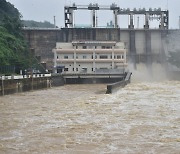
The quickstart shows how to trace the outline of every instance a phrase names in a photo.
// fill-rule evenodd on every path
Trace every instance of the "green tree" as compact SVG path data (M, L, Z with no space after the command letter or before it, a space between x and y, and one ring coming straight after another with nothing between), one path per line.
M0 26L0 65L16 65L24 67L26 67L28 64L29 63L27 58L25 57L27 56L26 51L26 46L24 42L19 38L15 37L14 35L10 34L6 28Z
M23 26L21 22L20 18L12 17L7 16L9 15L5 15L4 17L2 26L7 29L9 33L19 38L22 38L23 37L22 32L22 26Z
M0 0L0 66L14 66L17 68L23 69L29 67L29 56L26 42L24 40L22 32L22 27L21 16L18 10L11 4L5 0Z
M48 21L40 22L35 21L31 20L23 20L23 25L26 27L33 27L46 28L54 28L54 24L52 24L49 22Z

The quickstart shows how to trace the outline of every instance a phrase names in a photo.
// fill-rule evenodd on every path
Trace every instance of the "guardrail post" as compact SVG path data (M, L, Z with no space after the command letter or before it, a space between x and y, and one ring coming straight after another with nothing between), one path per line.
M3 75L1 79L2 79L2 96L4 96L4 86Z

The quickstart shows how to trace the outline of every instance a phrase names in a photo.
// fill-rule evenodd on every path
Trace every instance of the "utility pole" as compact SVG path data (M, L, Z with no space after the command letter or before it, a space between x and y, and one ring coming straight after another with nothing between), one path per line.
M56 16L54 16L54 28L56 28Z

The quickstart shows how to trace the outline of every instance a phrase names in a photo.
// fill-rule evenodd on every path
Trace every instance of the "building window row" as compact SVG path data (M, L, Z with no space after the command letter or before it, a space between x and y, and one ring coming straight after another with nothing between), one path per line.
M105 49L112 49L114 47L110 46L75 46L75 49L94 49L92 48L98 49L96 48Z
M112 55L108 56L110 55L99 55L99 58L100 59L108 59L108 58L112 59ZM124 55L114 55L114 59L124 59ZM74 59L74 55L70 56L66 55L64 55L64 59L69 59L69 57L72 57L73 60ZM84 55L80 56L83 58L81 59L88 59L88 56ZM95 59L97 59L98 57L97 55L95 55ZM93 59L93 55L91 55L91 59ZM76 56L76 60L77 59L80 57ZM59 59L59 56L57 56L57 59ZM89 55L89 57L90 57L90 56ZM70 59L71 59L71 58L70 58Z
M86 73L88 70L88 68L81 68L81 72L84 73ZM79 68L74 69L76 68L72 68L73 73L76 69L76 72L80 71L79 70ZM64 67L64 71L67 72L70 70L70 69L66 67L65 69ZM103 68L99 68L99 70L104 70L109 68L104 67ZM93 71L97 70L97 68L93 69L95 68L91 68L91 71Z

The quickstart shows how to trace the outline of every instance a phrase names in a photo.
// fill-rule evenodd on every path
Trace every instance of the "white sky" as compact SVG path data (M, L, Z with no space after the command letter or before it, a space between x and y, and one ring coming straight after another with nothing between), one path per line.
M110 5L114 3L118 4L121 8L131 8L129 9L138 8L144 8L149 9L150 7L153 8L157 8L161 7L162 9L167 10L167 7L170 12L170 28L179 28L180 4L180 0L6 0L12 3L21 13L23 15L23 19L25 20L46 21L44 20L49 21L53 24L53 17L56 16L56 22L57 26L62 27L64 27L64 4L69 5L75 2L78 5L89 5L89 3L97 3L100 5ZM91 16L89 11L76 11L75 16L75 24L91 24ZM98 11L98 25L101 26L105 26L108 21L113 20L113 18L112 11ZM123 17L119 19L120 28L121 27L127 27L128 23L128 19L127 17ZM142 28L144 19L140 17L140 28L141 26ZM137 24L137 16L135 16L135 27ZM151 26L155 26L154 22Z

